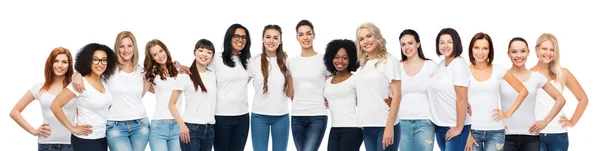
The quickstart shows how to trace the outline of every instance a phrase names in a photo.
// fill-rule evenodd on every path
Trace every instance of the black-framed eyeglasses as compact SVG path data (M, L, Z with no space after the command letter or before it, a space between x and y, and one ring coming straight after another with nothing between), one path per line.
M107 64L107 59L105 58L102 59L94 58L92 60L93 65L94 64L100 64L101 63L105 65Z
M233 39L236 40L247 40L247 36L245 35L234 34Z

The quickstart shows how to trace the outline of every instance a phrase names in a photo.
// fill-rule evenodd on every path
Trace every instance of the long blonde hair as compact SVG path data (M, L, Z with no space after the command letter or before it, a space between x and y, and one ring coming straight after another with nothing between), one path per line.
M119 70L122 70L122 65L124 64L123 60L119 54L120 54L120 51L119 46L121 45L121 41L126 38L130 38L132 41L133 49L134 47L132 59L132 64L137 65L138 63L139 58L139 54L138 50L137 43L135 36L129 31L123 31L119 33L116 38L114 48L115 52L117 55L118 66Z
M546 41L550 41L553 44L554 48L554 59L549 63L549 67L550 75L556 81L558 81L561 87L561 90L564 89L566 83L566 79L561 67L560 62L560 51L558 42L556 37L552 34L548 33L544 33L537 39L535 47L537 53L541 44Z
M378 27L373 24L374 23L369 23L364 23L359 26L356 31L356 39L355 44L358 51L357 50L358 61L361 67L365 65L368 60L367 54L364 51L360 45L359 37L358 33L360 29L366 28L367 29L375 36L377 44L377 56L378 60L374 67L376 67L382 62L386 61L387 57L387 54L386 41L383 37Z

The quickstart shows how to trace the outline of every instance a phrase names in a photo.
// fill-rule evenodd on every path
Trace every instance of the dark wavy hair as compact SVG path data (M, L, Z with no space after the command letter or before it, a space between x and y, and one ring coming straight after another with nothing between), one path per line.
M347 52L349 64L346 70L351 71L355 71L358 69L359 65L357 57L357 50L354 41L346 39L335 39L337 40L333 40L327 44L326 49L323 60L326 67L328 71L336 75L337 71L337 70L334 65L333 61L339 50L342 48Z
M196 64L196 59L194 59L194 61L190 67L190 70L191 74L189 74L191 80L192 80L195 90L198 91L198 87L200 87L202 92L207 92L207 89L202 81L201 77L198 71ZM201 48L207 49L213 52L214 55L215 51L214 46L212 42L206 39L201 39L195 44L194 51L194 52Z
M106 69L102 74L101 76L106 80L110 78L114 73L117 67L116 56L115 52L109 47L103 44L93 43L91 43L86 45L82 48L80 50L77 54L75 60L75 70L81 74L82 76L86 76L92 73L91 65L93 64L93 56L94 52L99 51L103 51L106 53L107 57L107 64Z
M178 72L172 61L172 58L170 52L166 46L163 42L157 39L152 39L154 40L149 41L145 47L144 71L144 75L146 80L151 83L155 85L154 80L159 75L161 80L166 80L166 77L162 76L164 75L170 75L170 77L176 77ZM157 63L153 58L150 53L150 49L155 46L158 46L165 51L167 57L166 64L165 62L168 72L167 70L165 74L165 71L161 69L160 64Z
M446 34L450 35L452 39L453 45L452 57L457 57L461 55L463 51L462 45L460 37L458 33L455 29L451 28L443 28L438 34L436 38L436 53L439 57L440 56L442 55L439 50L440 49L439 45L439 41L441 36Z
M239 52L238 57L244 69L247 69L247 64L248 60L251 56L250 47L251 45L250 34L247 28L238 23L231 25L227 30L224 37L223 46L224 50L222 53L223 63L228 66L231 67L235 67L236 65L234 61L232 59L232 53L233 49L232 44L232 40L235 34L235 30L238 29L243 29L246 33L246 43L243 49Z
M409 29L407 29L400 33L399 40L401 40L403 36L408 35L412 35L417 43L421 44L420 38L418 34L415 30ZM427 58L426 58L422 50L422 45L418 45L420 46L416 49L418 50L417 53L419 58L423 60L431 60ZM406 55L401 51L401 61L404 61L408 59ZM402 50L402 47L401 48Z

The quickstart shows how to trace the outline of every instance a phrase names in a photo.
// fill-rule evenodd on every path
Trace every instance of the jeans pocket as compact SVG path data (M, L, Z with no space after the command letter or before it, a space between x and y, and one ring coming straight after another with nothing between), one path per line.
M559 134L556 134L556 138L561 141L568 141L569 140L568 137L568 133L563 133Z
M106 125L106 129L107 131L115 127L115 122L113 121L107 121Z
M49 151L50 149L50 145L46 144L38 144L38 151Z

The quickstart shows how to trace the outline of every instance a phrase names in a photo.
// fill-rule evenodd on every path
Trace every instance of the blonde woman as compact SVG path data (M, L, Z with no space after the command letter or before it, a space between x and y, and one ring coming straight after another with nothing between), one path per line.
M379 151L383 150L390 151L394 151L398 150L400 137L400 130L399 121L397 117L401 96L401 81L399 60L387 52L385 39L382 36L378 27L371 23L363 23L356 31L356 44L358 51L358 59L360 66L356 74L356 87L358 102L358 120L359 124L363 129L364 142L367 151ZM388 106L383 99L393 95L391 104Z
M559 113L540 133L540 148L542 151L551 150L559 150L564 151L568 150L569 141L568 140L567 127L572 127L576 125L586 108L588 103L587 95L573 74L565 68L562 68L560 64L560 51L557 39L554 35L547 33L543 33L538 39L535 46L536 54L539 59L538 63L530 70L538 72L544 75L552 85L558 89L562 93L565 87L571 91L579 102L575 111L575 112L570 119L566 117L562 110ZM538 92L535 110L536 119L540 120L551 111L554 104L554 100L549 94L541 90Z

